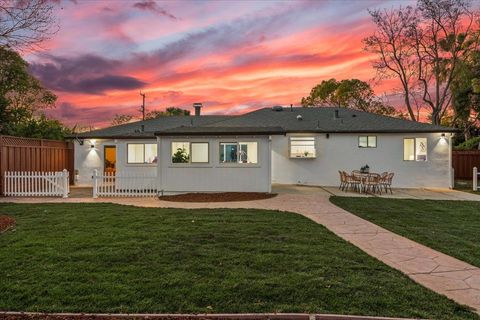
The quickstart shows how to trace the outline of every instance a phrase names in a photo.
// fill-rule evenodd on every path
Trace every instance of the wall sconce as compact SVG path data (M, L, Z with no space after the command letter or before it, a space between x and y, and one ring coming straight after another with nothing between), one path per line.
M97 142L93 139L91 140L90 141L91 145L89 146L93 149L95 146L95 142Z

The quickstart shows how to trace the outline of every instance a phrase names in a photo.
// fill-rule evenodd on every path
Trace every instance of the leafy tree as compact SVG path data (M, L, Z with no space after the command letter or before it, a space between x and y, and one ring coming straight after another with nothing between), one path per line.
M70 129L63 125L59 120L47 118L45 114L41 113L40 115L27 120L27 121L22 123L18 126L16 131L16 135L24 137L39 138L48 139L61 140L67 135L71 134L72 132Z
M401 91L411 120L419 120L419 108L429 108L431 123L440 125L442 117L447 113L452 100L451 87L460 61L465 60L474 49L478 48L479 33L476 19L477 13L471 10L471 0L418 0L416 7L409 6L390 10L374 10L369 12L376 27L374 34L364 39L365 50L376 55L373 66L377 71L379 78L393 78L398 80L401 85Z
M145 117L145 119L153 119L161 117L172 116L186 116L190 115L190 111L176 107L169 107L164 111L152 111L147 113Z
M126 115L116 114L112 120L111 123L113 126L118 125L119 125L131 122L135 118L131 115Z
M48 119L42 112L43 110L54 107L57 97L51 92L43 87L39 81L28 72L28 63L22 59L18 53L0 46L0 134L30 137L47 138L51 138L62 137L62 133L66 133L68 130L56 120ZM40 135L45 133L45 137Z
M392 116L403 116L394 107L383 103L374 93L369 84L363 81L356 79L350 79L338 81L335 78L323 81L312 89L309 96L302 98L301 103L303 107L318 106L343 107L368 112Z
M460 62L457 69L451 86L452 96L452 104L454 115L452 123L463 131L465 140L471 139L471 131L477 126L480 121L480 51L476 51L466 60Z
M189 156L185 148L178 148L176 152L173 154L172 158L172 162L175 163L188 163L189 161Z

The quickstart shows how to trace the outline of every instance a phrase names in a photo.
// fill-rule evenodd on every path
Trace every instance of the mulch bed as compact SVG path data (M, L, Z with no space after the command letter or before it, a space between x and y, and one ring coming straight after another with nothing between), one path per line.
M0 215L0 233L2 233L15 225L15 219L12 217L5 215Z
M191 193L174 195L162 196L159 197L160 200L168 201L181 202L220 202L243 201L247 201L269 199L274 197L278 194L269 193L249 192L227 192L223 193Z

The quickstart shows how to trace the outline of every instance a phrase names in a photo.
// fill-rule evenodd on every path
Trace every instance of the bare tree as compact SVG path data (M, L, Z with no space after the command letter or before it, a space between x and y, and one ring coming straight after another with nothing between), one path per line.
M451 85L458 63L478 48L479 33L477 22L478 16L471 8L470 0L418 0L417 7L402 7L392 10L376 10L370 11L373 21L377 28L373 35L364 39L365 50L376 54L376 60L372 63L380 76L397 78L400 82L406 107L411 119L418 121L418 109L424 107L429 110L432 123L439 124L451 104ZM418 108L415 114L414 107Z
M53 4L46 0L0 0L0 46L7 47L17 50L22 50L36 48L42 42L48 39L58 31L58 25L56 24L55 9Z

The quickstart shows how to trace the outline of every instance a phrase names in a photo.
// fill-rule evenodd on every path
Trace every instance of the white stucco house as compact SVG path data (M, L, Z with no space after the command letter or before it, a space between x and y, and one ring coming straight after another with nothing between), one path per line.
M95 169L101 172L113 172L117 175L128 174L155 177L158 190L165 193L231 191L270 192L272 184L294 184L328 186L336 186L339 182L338 170L353 171L367 164L373 172L395 172L394 187L416 188L423 187L450 188L452 179L451 150L451 134L455 129L340 108L297 108L283 107L265 108L239 116L216 116L200 115L201 105L197 104L195 115L166 117L121 125L79 134L74 137L75 151L76 185L92 185L92 173Z

